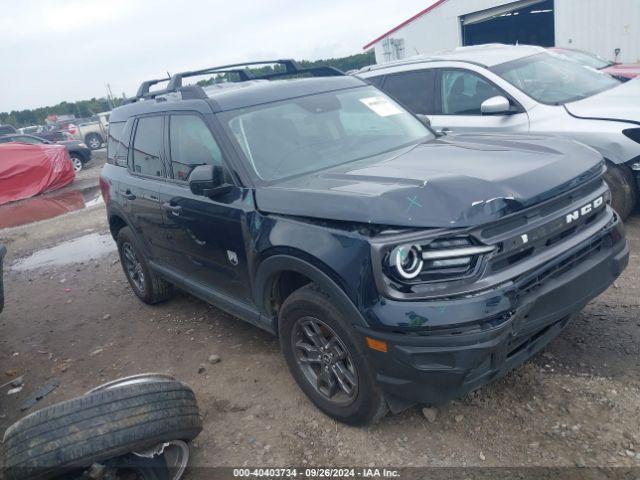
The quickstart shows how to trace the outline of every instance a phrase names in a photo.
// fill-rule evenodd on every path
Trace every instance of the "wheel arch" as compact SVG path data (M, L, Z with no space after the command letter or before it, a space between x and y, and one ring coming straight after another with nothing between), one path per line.
M316 265L306 260L286 254L274 254L261 262L256 272L255 279L255 297L256 305L271 318L273 331L278 332L278 311L285 299L297 289L309 283L313 283L330 295L336 304L352 323L364 327L368 326L364 317L346 293L329 274Z

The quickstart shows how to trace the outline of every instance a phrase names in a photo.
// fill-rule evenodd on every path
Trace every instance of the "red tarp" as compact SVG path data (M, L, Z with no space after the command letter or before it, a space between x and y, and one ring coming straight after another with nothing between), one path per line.
M75 174L66 147L61 145L32 145L17 143L5 143L0 145L0 205L64 187L74 180Z

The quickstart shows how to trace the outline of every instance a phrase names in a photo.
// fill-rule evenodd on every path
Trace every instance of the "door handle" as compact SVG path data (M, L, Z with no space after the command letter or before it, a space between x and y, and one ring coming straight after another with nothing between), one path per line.
M437 131L437 133L441 134L446 135L450 133L453 133L453 131L451 128L445 127L440 130Z
M134 194L129 190L127 190L123 192L120 192L123 197L128 200L134 200L137 198L135 194Z
M179 216L182 214L183 210L181 206L177 205L173 205L169 203L164 203L162 206L165 211L169 212L173 215L175 216Z

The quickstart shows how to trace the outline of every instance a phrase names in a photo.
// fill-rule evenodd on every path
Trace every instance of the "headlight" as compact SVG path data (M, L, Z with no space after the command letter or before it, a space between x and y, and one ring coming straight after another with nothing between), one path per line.
M640 128L632 128L634 129L629 129L623 130L623 132L622 133L630 139L638 143L640 143Z
M392 248L387 258L388 270L395 279L404 282L412 280L428 282L433 281L449 281L463 278L472 272L480 257L496 250L496 246L480 245L469 237L452 237L410 244L404 244Z
M389 263L392 271L402 279L411 279L415 278L421 273L424 263L422 256L422 248L418 245L402 245L393 249L389 257Z

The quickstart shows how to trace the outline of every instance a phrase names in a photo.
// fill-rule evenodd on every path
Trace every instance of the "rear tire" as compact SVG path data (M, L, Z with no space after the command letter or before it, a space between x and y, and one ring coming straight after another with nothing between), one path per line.
M76 173L80 172L83 168L83 164L81 158L77 156L71 156L71 162L75 173Z
M92 134L88 134L85 138L85 144L92 150L96 150L100 148L102 146L103 140L100 135L99 135L95 133L90 133Z
M378 422L387 412L387 405L382 392L376 382L374 373L367 359L360 339L356 337L353 328L329 296L311 283L292 293L283 303L279 316L279 334L282 351L290 371L295 380L303 391L317 407L332 418L351 425L363 425ZM314 322L322 333L321 343L327 346L333 345L331 349L316 351L313 362L308 360L315 354L305 353L312 350L310 338L305 336L305 327L309 321ZM326 375L333 377L333 389L327 388L328 382L318 382L326 365ZM354 388L343 389L341 385L347 377ZM327 353L337 353L337 355L325 360ZM342 358L333 364L331 358ZM337 368L341 375L332 374Z
M616 165L607 161L607 171L604 176L606 182L610 187L612 194L612 207L618 213L622 220L626 220L634 210L637 202L637 190L634 179L633 172L625 165Z
M142 301L148 304L154 304L165 301L171 297L173 293L173 285L161 278L151 269L147 260L138 244L137 240L129 227L124 227L118 232L117 241L118 250L122 267L126 277L133 291Z
M4 472L8 480L48 479L70 470L89 466L93 463L102 461L132 452L145 450L165 441L177 440L190 441L202 431L202 422L193 390L176 380L154 380L149 382L118 386L111 389L98 391L45 408L23 418L7 429L3 442Z

